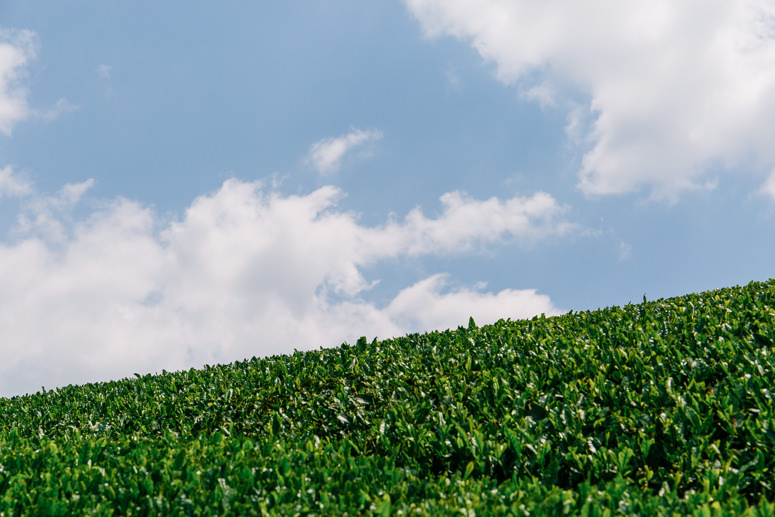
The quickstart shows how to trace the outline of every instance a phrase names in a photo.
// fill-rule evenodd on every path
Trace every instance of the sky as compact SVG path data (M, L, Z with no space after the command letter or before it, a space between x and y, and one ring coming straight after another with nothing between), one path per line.
M775 0L605 0L537 2L526 0L349 0L262 2L119 2L52 0L36 2L0 0L0 396L7 397L65 386L300 351L466 325L471 315L478 324L574 312L676 296L773 278L775 259Z

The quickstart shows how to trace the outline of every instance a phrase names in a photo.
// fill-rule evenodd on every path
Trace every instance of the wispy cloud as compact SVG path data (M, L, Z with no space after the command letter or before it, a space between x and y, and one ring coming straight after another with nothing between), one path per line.
M36 192L33 187L4 168L2 177L25 199L13 243L0 246L0 353L0 395L15 394L51 386L124 377L136 371L168 370L340 344L363 335L385 337L464 324L471 315L481 324L503 318L559 313L547 296L530 289L487 292L484 285L455 286L445 274L436 274L409 285L397 287L394 299L381 307L367 300L366 294L377 279L364 277L364 266L392 257L471 251L484 244L537 238L540 232L562 233L567 226L555 201L543 193L521 199L477 201L456 192L442 197L443 210L438 218L427 218L417 208L402 220L371 227L360 225L357 215L336 208L342 192L328 185L305 195L282 195L257 182L226 181L218 191L195 198L179 219L169 222L141 204L123 199L89 203L96 208L78 220L72 212L91 186L91 181L69 185L50 197ZM460 229L461 218L472 218L472 223ZM491 216L493 224L476 225Z
M775 168L774 168L764 183L761 187L759 193L770 197L775 201Z
M77 110L78 106L63 98L59 99L52 108L42 109L31 108L28 103L29 89L26 84L27 68L32 60L36 59L37 47L37 36L32 32L27 30L5 29L0 28L0 133L10 136L15 126L19 123L32 118L51 120L55 119L64 114Z
M33 190L32 184L29 179L18 174L15 174L11 166L6 166L0 170L0 198L5 197L10 197L19 198L30 194Z
M105 64L100 64L95 70L99 78L104 80L109 79L111 74L112 66Z
M17 227L13 230L13 234L25 236L38 235L50 243L62 243L69 237L68 228L72 222L71 213L82 197L94 184L94 180L90 179L83 182L68 184L63 187L54 196L44 196L34 195L31 185L27 184L27 196L32 198L24 206L22 211L17 218Z
M315 143L310 147L307 160L319 173L324 175L335 172L339 169L346 154L356 147L361 146L371 141L381 139L383 135L380 130L369 130L353 129L350 133L334 138L325 138Z
M775 7L770 0L695 2L597 0L581 3L570 0L537 3L527 0L405 0L409 8L420 21L429 38L447 34L470 43L484 59L496 66L498 80L516 87L527 98L548 106L564 107L569 113L569 134L584 154L578 185L587 194L600 195L626 193L648 186L654 197L675 200L683 191L706 188L706 172L711 166L724 165L731 171L758 163L770 168L775 164L775 34Z
M632 259L632 244L622 241L621 240L619 244L618 261L621 262Z
M462 85L460 76L456 68L452 66L448 66L445 72L446 86L446 92L459 91L462 89Z
M23 82L26 76L26 67L31 60L35 58L37 45L34 33L24 30L0 29L0 133L10 135L14 126L29 117L31 113L27 101L28 89Z
M64 98L60 98L53 108L42 110L36 110L33 112L36 117L47 120L54 120L58 118L62 115L68 113L78 110L81 107Z

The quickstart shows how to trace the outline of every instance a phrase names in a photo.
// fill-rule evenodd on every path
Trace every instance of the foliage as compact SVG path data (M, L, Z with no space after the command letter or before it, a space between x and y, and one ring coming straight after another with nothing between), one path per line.
M105 383L74 386L0 401L0 515L71 515L334 514L533 515L550 514L775 515L775 359L775 280L705 293L549 318L500 322L478 328L473 321L457 330L414 335L314 351Z

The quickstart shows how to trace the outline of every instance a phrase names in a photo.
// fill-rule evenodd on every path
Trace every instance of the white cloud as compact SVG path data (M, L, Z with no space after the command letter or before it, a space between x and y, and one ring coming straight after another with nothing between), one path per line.
M683 191L704 187L705 170L717 164L731 168L753 164L775 165L775 36L775 6L771 0L656 1L614 0L535 2L525 0L405 0L430 37L448 34L470 43L484 59L496 65L497 77L506 84L515 84L524 96L548 106L559 105L569 109L569 135L586 144L579 186L587 194L618 194L649 186L655 197L675 198ZM578 94L586 97L586 105L579 109Z
M513 319L529 318L538 314L555 315L560 314L548 296L537 294L534 289L522 290L505 289L497 293L483 293L477 290L463 288L447 293L442 292L447 283L447 275L437 274L402 290L388 306L387 312L393 320L401 323L406 327L418 329L440 329L455 328L466 323L471 316L479 325L483 322L491 323L503 318L509 317Z
M27 30L6 29L0 28L0 133L10 136L14 128L18 123L31 118L37 118L47 120L53 120L63 114L77 110L80 107L61 97L52 108L39 110L31 108L28 103L29 90L25 83L29 63L36 58L37 50L37 37L35 33Z
M405 245L409 254L415 254L433 252L444 252L467 251L477 244L499 241L505 234L528 241L544 238L550 235L567 233L577 228L574 224L558 221L558 217L568 209L557 204L553 197L546 193L540 192L530 197L515 197L504 202L494 198L483 201L472 200L460 192L450 192L440 197L444 209L439 219L427 219L418 208L408 213L401 235L408 240Z
M528 290L483 291L485 287L446 289L446 276L435 275L404 288L383 308L363 298L374 283L363 276L363 266L391 257L468 250L483 244L539 237L532 225L551 234L567 227L553 200L544 194L504 201L475 201L456 193L443 196L444 210L435 220L413 211L402 222L390 221L375 227L361 226L356 215L336 208L342 192L328 185L306 195L285 195L265 190L261 183L248 183L231 179L216 192L196 198L178 220L167 223L147 208L124 198L101 203L85 218L74 220L72 209L91 185L91 181L69 185L50 197L27 190L21 218L32 222L18 228L15 243L0 245L0 395L10 395L49 387L129 376L134 372L171 370L338 344L364 335L386 337L465 324L471 314L480 325L502 318L558 313L547 296ZM462 224L464 215L474 221L463 228L445 229ZM477 223L493 216L494 225ZM34 223L40 213L45 215L41 224Z
M383 135L379 130L367 130L353 129L350 133L336 138L325 138L315 143L310 147L307 159L318 172L323 175L335 172L340 168L342 160L346 154L354 148L363 145L368 142L380 139Z
M5 197L22 197L32 192L32 184L28 179L14 173L10 165L0 169L0 198Z
M32 32L7 29L0 29L0 133L10 135L14 126L19 122L28 118L31 113L27 103L28 90L23 84L27 65L29 61L35 58L36 52L35 36Z
M67 227L71 219L70 214L72 210L86 191L92 187L94 183L93 178L80 183L66 184L55 196L43 197L36 196L25 206L25 210L18 215L18 226L14 232L18 235L30 235L35 234L43 237L50 242L63 242L67 237ZM32 192L31 184L27 184L27 194Z

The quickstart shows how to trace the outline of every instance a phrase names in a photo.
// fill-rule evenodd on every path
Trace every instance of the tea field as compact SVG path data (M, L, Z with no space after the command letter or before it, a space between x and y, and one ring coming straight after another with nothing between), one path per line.
M473 320L457 329L378 341L361 338L356 344L157 375L141 375L114 382L65 387L28 396L0 399L0 515L620 515L775 515L775 279L732 288L593 311L476 326Z

